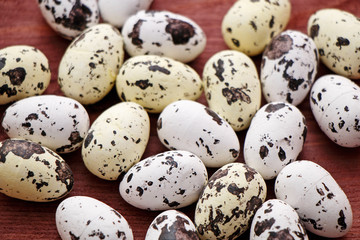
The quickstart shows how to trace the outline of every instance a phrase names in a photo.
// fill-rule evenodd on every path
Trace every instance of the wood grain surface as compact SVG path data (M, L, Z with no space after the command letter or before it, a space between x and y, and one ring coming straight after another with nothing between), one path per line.
M63 95L57 83L57 72L59 63L66 48L70 42L57 35L47 24L41 14L36 0L0 0L0 48L15 45L30 45L38 48L48 57L52 73L51 82L45 94ZM310 160L319 164L329 171L346 193L351 203L354 215L353 228L342 240L360 239L360 164L360 148L343 148L330 141L320 130L311 112L307 98L299 107L307 119L308 133L304 148L298 158ZM13 199L0 193L0 239L60 239L55 224L55 211L61 200L47 203L36 203ZM118 190L120 179L116 181L108 181L102 180L91 174L85 167L81 158L80 150L71 153L62 155L73 171L75 180L73 191L66 197L81 195L90 196L102 201L120 212L127 220L131 226L136 240L144 239L148 227L152 221L160 212L153 212L136 209L125 202L121 197ZM207 45L205 51L194 61L189 64L201 75L205 63L212 55L221 50L227 49L221 35L221 22L224 15L235 0L155 0L150 8L160 10L167 10L184 15L191 18L201 26L207 35ZM306 27L309 16L317 10L324 8L338 8L360 16L360 1L356 0L291 0L292 6L292 13L287 29L293 29L306 33ZM86 107L92 123L99 114L112 105L120 101L114 88L106 98L97 103ZM151 123L151 137L143 158L147 157L166 150L158 140L155 125L158 115L150 113ZM273 186L275 181L267 181L268 191L268 199L274 198ZM189 215L193 219L195 204L179 210ZM317 77L331 72L321 64ZM246 131L238 132L239 139L242 148ZM261 56L252 57L258 68L260 63ZM248 231L238 239L248 239L249 231ZM314 235L309 233L310 239L325 239ZM2 129L0 135L0 140L7 138ZM0 114L2 114L8 105L0 106ZM206 104L204 94L198 101ZM243 162L242 149L238 161ZM209 174L213 173L215 169L209 169Z

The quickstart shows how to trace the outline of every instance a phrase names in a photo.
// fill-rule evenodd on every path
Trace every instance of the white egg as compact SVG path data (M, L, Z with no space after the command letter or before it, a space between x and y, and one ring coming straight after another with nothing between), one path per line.
M44 18L51 28L56 32L63 37L67 39L72 39L80 35L83 30L96 24L99 22L99 14L98 5L96 0L73 0L59 1L43 0L39 0L38 3L39 7Z
M56 226L59 234L62 240L85 239L91 239L95 238L100 239L110 239L133 240L133 235L132 230L127 221L120 213L108 205L94 198L85 196L72 196L62 201L57 207L55 215Z
M130 56L143 55L158 55L172 58L185 63L193 60L204 51L206 43L206 37L204 32L200 26L192 20L182 15L167 11L144 11L142 10L127 19L122 28L122 34L124 38L125 48Z
M175 210L168 210L161 213L153 220L148 229L144 240L158 240L162 239L181 240L189 239L194 240L198 240L199 238L197 235L195 226L191 219L183 213L179 211Z
M298 108L288 103L282 102L273 102L265 105L257 111L246 134L244 145L244 157L245 163L260 173L265 180L275 178L282 168L288 164L296 160L304 145L307 133L307 128L304 116Z
M302 222L297 213L290 205L283 201L278 199L270 199L263 203L261 207L257 210L252 221L250 232L250 240L281 239L304 240L309 240L304 226Z
M186 151L167 151L144 159L133 166L124 176L119 187L120 194L125 201L138 208L155 211L158 210L164 210L175 209L187 206L197 201L203 189L207 182L208 178L206 167L198 157L191 153Z
M317 73L318 61L318 54L316 46L313 40L306 35L298 31L292 30L287 30L274 37L266 48L263 54L260 75L262 90L264 96L267 102L281 101L290 103L296 106L300 104L307 96L314 81Z
M98 2L100 14L103 20L108 23L118 28L122 27L125 22L128 18L136 13L141 10L148 10L153 0L120 0L122 1L116 0L99 0Z
M20 100L9 106L4 113L2 121L2 125L7 135L11 138L19 138L36 142L53 150L60 154L72 152L80 148L89 128L90 122L89 116L85 108L77 101L73 99L61 96L51 95L44 95L42 96L34 96Z
M341 146L351 148L360 146L360 89L358 85L349 79L340 75L328 74L330 75L325 75L316 80L311 90L310 97L310 106L315 119L321 129L332 141Z
M277 198L286 202L296 210L308 231L312 232L320 236L332 238L341 237L345 235L352 227L353 216L350 203L346 195L331 174L319 165L313 162L305 160L301 160L292 163L283 168L276 179L275 186L275 194Z
M162 143L169 149L186 150L192 152L200 158L207 167L220 167L228 163L233 162L238 158L240 150L240 145L239 140L234 130L226 121L213 111L202 104L194 101L186 100L180 100L170 104L160 113L157 123L157 130L158 136Z

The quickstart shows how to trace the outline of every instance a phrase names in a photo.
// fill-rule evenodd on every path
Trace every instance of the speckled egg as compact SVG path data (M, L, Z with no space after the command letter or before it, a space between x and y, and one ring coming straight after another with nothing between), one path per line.
M297 213L290 205L283 201L278 199L270 199L263 203L263 204L256 212L252 221L250 232L250 240L275 239L309 240L306 232L305 228L302 222Z
M316 80L311 90L310 97L310 105L313 115L321 130L335 143L343 147L356 147L360 146L360 90L359 86L348 78L338 75L328 74L330 75L325 75Z
M125 175L120 184L119 189L121 197L130 204L138 208L155 211L160 210L178 209L189 205L197 201L201 192L206 184L208 179L207 171L205 166L201 160L195 155L186 151L167 151L144 159L133 166Z
M92 104L97 102L104 98L110 91L113 87L115 83L116 77L124 59L123 39L119 31L114 27L108 24L99 24L89 28L76 38L72 42L66 50L60 62L58 72L58 82L61 89L65 96L73 98L83 104Z
M314 41L306 35L298 31L292 30L287 30L276 36L272 40L266 47L262 57L262 61L260 73L260 77L263 94L267 102L281 101L290 103L296 106L300 104L307 96L314 81L317 73L318 61L318 52Z
M118 28L122 27L125 22L128 18L136 13L141 10L148 10L153 0L120 0L122 1L116 0L99 0L98 3L101 17L104 21L109 23Z
M34 47L25 45L15 45L1 49L0 50L0 104L5 104L31 96L42 94L47 88L50 82L51 74L47 57L38 49Z
M301 160L292 163L283 168L276 179L275 186L275 193L277 198L286 202L296 210L308 231L312 232L320 236L332 238L341 237L345 235L351 228L353 219L352 210L346 195L331 175L323 168L319 165L313 162L305 160Z
M92 124L84 140L81 153L85 165L89 171L100 178L108 180L116 180L120 175L128 170L134 164L140 161L148 142L150 133L150 121L147 112L138 104L130 102L123 102L112 106L103 112Z
M210 109L214 111L227 121L233 128L236 131L244 130L249 126L252 118L261 105L261 87L256 67L251 58L241 52L233 50L223 50L212 56L206 63L204 67L203 74L204 88L206 99Z
M38 0L38 4L42 14L44 18L51 28L56 32L63 37L67 39L72 39L79 35L83 30L96 24L99 22L99 12L97 2L96 0L66 0L61 1L55 0Z
M116 80L116 87L118 95L122 101L133 101L143 106L148 112L155 113L159 113L169 104L175 101L182 99L196 100L201 96L203 89L202 81L200 77L194 69L187 65L169 58L152 55L147 56L138 56L128 59L123 65L120 70Z
M307 133L307 129L305 117L298 108L288 103L282 102L273 102L265 105L256 113L246 134L244 145L244 159L246 164L253 168L262 175L263 178L267 180L275 178L283 167L296 160L303 148Z
M78 149L81 145L89 128L90 122L89 116L85 108L77 101L67 97L51 95L45 95L41 96L34 96L20 100L9 106L4 113L2 121L2 125L7 135L11 138L19 138L36 142L53 150L60 154L65 153L72 152Z
M265 182L261 175L251 168L242 163L230 163L220 168L210 177L209 181L204 190L197 203L195 213L195 223L200 239L235 239L245 232L251 226L251 221L255 213L265 200L267 190Z
M243 52L247 55L254 56L262 53L265 47L271 40L277 34L284 30L290 18L291 8L291 4L289 0L237 0L232 6L225 15L222 21L221 29L224 40L229 48Z
M59 234L62 240L87 239L99 239L110 240L114 239L129 240L133 240L133 233L131 228L126 219L117 211L108 205L94 198L86 196L72 196L62 201L57 207L55 215L56 226Z
M199 238L197 235L195 226L191 219L183 213L179 211L175 210L168 210L161 213L153 220L148 229L146 235L145 240L159 240L163 239L180 240L198 240Z
M14 139L8 139L0 142L0 192L10 197L28 201L43 202L55 201L67 195L72 190L74 181L72 171L65 161L56 153L49 149L36 143L24 140Z
M130 56L145 55L156 55L168 57L185 63L193 60L204 51L206 43L206 37L204 32L200 26L192 20L182 15L167 11L146 11L142 10L127 19L122 28L122 34L124 37L125 49Z
M360 19L352 14L348 12L337 9L321 9L311 15L308 21L307 28L308 35L313 39L319 51L320 59L329 69L338 74L353 79L360 79L360 55L359 51L360 47Z
M228 123L213 111L202 104L194 101L186 100L180 100L168 105L159 116L157 123L157 133L160 140L168 149L173 149L186 150L194 153L202 160L207 167L220 167L228 163L233 162L238 158L240 150L240 145L239 140L235 132Z

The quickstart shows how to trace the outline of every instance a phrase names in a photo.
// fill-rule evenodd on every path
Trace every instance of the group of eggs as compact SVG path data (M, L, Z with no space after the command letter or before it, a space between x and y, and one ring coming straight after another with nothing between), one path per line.
M315 118L323 132L336 143L344 147L360 147L360 113L358 109L360 89L351 79L360 79L359 40L359 19L349 13L334 9L323 9L313 14L308 21L308 35L292 30L284 30L289 20L291 5L289 0L237 0L224 17L221 28L225 42L231 49L216 53L205 64L202 78L187 64L202 53L206 44L206 37L200 26L187 17L167 11L144 11L150 7L152 0L124 1L103 0L61 1L39 0L38 4L44 17L51 27L62 36L72 41L61 59L58 72L58 83L65 96L41 95L49 84L51 75L46 57L39 49L29 46L12 46L0 50L1 105L15 102L6 109L1 124L10 138L0 143L0 191L9 196L30 201L52 201L62 198L71 191L74 181L71 170L60 155L80 149L84 163L90 172L103 179L115 180L124 173L119 189L124 200L138 208L162 212L149 227L146 239L159 239L163 237L198 239L235 239L250 227L250 239L286 238L307 240L306 229L324 237L340 237L348 232L352 224L352 210L345 193L325 169L311 161L295 161L303 148L307 131L305 118L297 107L310 92L310 105ZM133 239L131 228L119 212L99 201L88 197L73 196L60 203L56 213L56 224L62 240L98 236L108 239ZM141 160L149 139L150 122L148 113L159 113L157 131L160 141L170 150ZM107 109L90 125L89 115L83 105L94 104L104 98L115 85L121 102ZM244 151L245 164L235 162L241 151L236 131L247 130ZM197 202L194 223L187 216L175 210ZM265 180L275 178L275 198L265 202L267 192ZM337 74L325 75L315 81L319 60ZM260 78L251 57L263 53ZM208 106L196 102L204 90ZM207 167L220 168L208 179ZM268 103L261 107L262 94ZM124 62L125 50L131 57ZM99 24L100 15L107 23Z

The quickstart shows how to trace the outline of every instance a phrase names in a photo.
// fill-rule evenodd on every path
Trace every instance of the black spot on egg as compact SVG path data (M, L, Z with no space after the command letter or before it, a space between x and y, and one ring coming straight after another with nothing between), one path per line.
M260 147L259 154L261 158L262 159L263 159L268 155L269 151L269 148L268 150L267 146L264 145Z
M68 192L73 188L74 178L73 179L73 174L69 166L67 165L65 161L62 161L56 160L56 166L55 172L57 173L56 180L59 181L60 181L65 184Z
M132 39L132 44L140 48L142 48L142 45L143 41L144 40L140 39L140 29L144 21L145 20L140 19L133 27L132 32L128 34L128 37Z
M249 104L251 103L251 99L249 95L246 92L247 88L247 84L245 87L241 88L236 88L232 87L228 88L223 88L222 91L222 95L227 99L227 103L230 105L235 102L239 100L240 101Z
M12 69L5 73L2 74L8 76L10 81L12 85L18 86L22 84L25 79L26 75L26 71L25 69L21 67L17 67L17 68Z
M6 58L0 58L0 70L3 69L6 64Z
M274 37L273 39L270 43L266 48L263 54L265 56L270 59L277 59L281 57L285 54L289 52L291 49L293 44L293 40L292 39L289 35L285 34L284 34Z
M44 148L40 145L36 143L23 140L15 140L7 139L2 142L2 145L0 149L0 162L1 162L5 163L7 154L11 152L11 153L24 159L29 159L34 154L41 154L45 153L45 152Z
M205 108L205 112L212 117L212 121L213 119L218 125L222 125L223 123L223 121L219 115L218 115L212 110L206 107Z
M195 35L195 31L194 27L190 24L184 21L177 19L168 18L167 20L168 24L166 25L165 30L167 33L171 34L173 43L176 45L179 45L188 43L190 39L191 38Z
M264 232L269 229L271 229L272 225L275 223L275 219L273 218L269 218L271 219L266 219L262 221L257 221L255 225L254 230L256 236L259 236Z
M346 46L350 45L350 41L346 38L340 37L337 38L336 46L338 46L341 51L342 47L342 46Z
M313 39L318 36L320 27L318 24L315 24L311 26L310 31L310 37Z
M196 231L188 230L189 221L186 219L182 217L178 216L176 216L176 221L175 221L168 225L166 225L161 228L161 232L158 238L158 240L178 239L189 240L194 240L199 239L197 235Z

